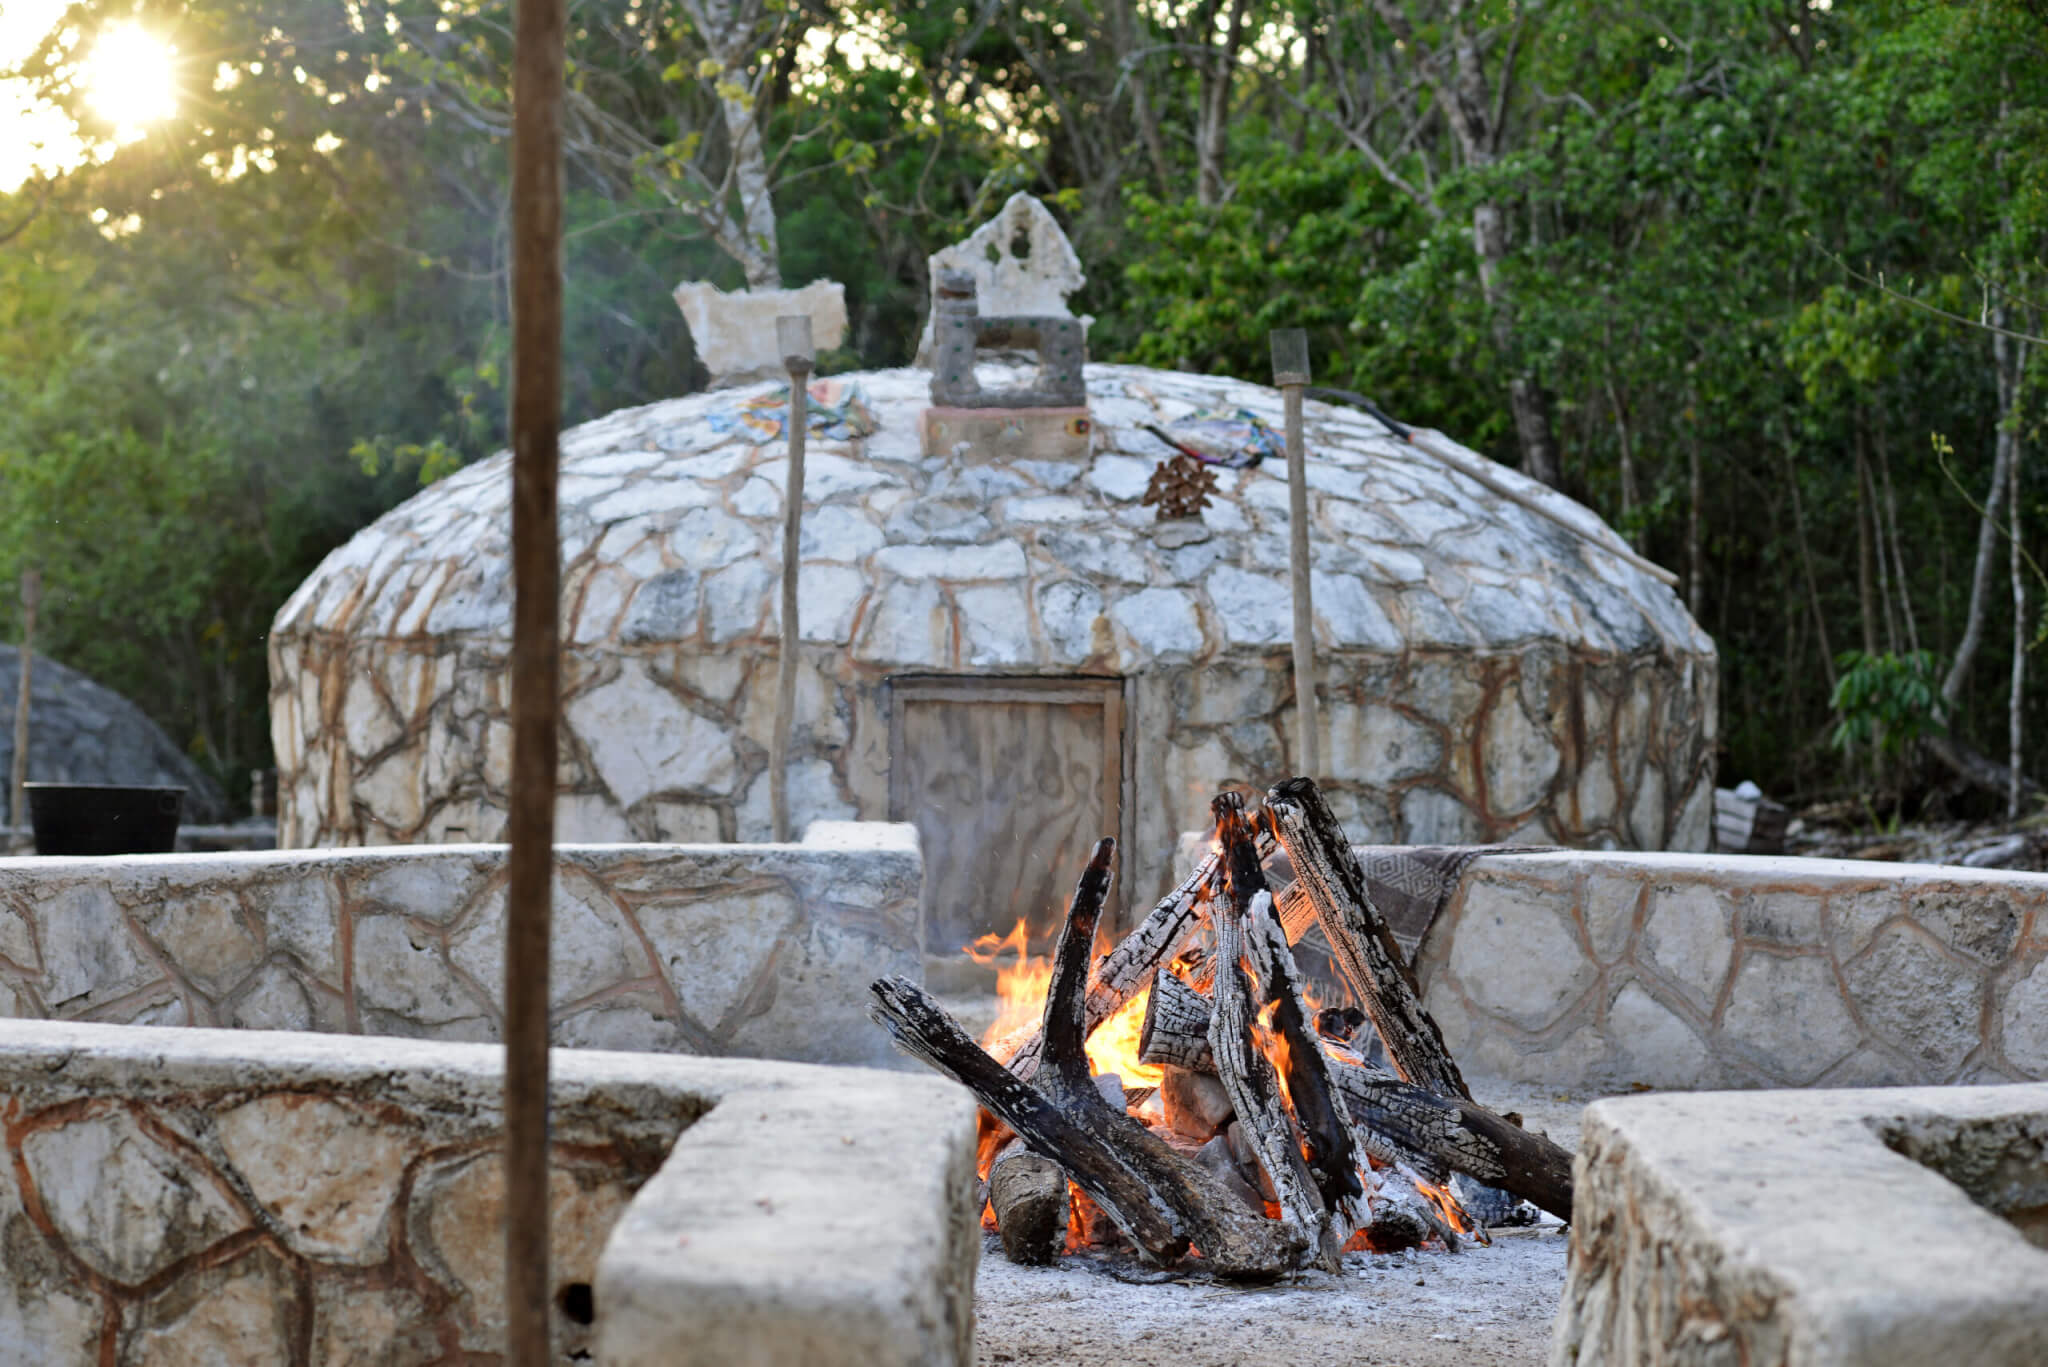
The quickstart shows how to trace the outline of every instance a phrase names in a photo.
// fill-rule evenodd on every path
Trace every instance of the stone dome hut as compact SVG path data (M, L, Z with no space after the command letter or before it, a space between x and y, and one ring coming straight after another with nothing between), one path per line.
M803 670L792 749L793 817L917 820L936 897L935 943L1064 901L1088 840L1119 833L1132 900L1149 899L1167 876L1178 831L1206 824L1207 800L1221 785L1269 783L1294 771L1285 459L1216 472L1220 486L1200 521L1161 522L1140 500L1166 447L1140 424L1167 425L1198 410L1247 411L1280 425L1278 392L1233 380L1115 365L1086 367L1093 435L1062 458L983 459L964 446L928 459L918 437L930 376L915 369L847 375L878 424L866 438L810 437L801 569ZM1307 416L1317 644L1327 786L1356 839L1378 842L1521 841L1630 849L1705 848L1711 821L1715 648L1670 590L1588 540L1509 502L1348 409L1309 402ZM776 677L778 547L785 444L735 417L759 385L624 410L564 434L561 471L565 685L559 839L574 841L762 841L769 833L767 754ZM433 485L334 551L277 615L269 648L283 846L499 839L507 806L511 596L508 456L501 454ZM1509 470L1493 477L1605 535L1591 512Z

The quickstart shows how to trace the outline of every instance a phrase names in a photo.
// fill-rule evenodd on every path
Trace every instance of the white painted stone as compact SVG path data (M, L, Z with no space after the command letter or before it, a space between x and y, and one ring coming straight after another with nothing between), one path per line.
M759 632L772 602L779 593L779 571L765 560L752 560L732 565L707 576L703 582L707 641L717 645Z
M792 828L798 830L815 821L851 821L859 814L840 792L833 766L821 759L809 758L792 761L789 771L789 799ZM736 837L741 841L764 842L772 839L773 830L770 786L765 772L753 780L736 810Z
M798 569L799 637L805 642L843 646L849 643L859 609L866 596L871 581L864 573L851 567L827 564L804 564ZM771 605L771 627L780 632L780 590Z
M760 539L748 525L715 508L692 508L679 518L669 539L671 554L689 566L704 570L716 569L759 554L761 549Z
M1311 597L1326 643L1342 647L1361 647L1397 653L1404 646L1401 635L1364 582L1357 575L1335 574L1311 570Z
M415 1025L437 1025L486 1016L486 1009L452 974L433 935L395 915L373 915L357 918L354 927L354 975L357 997L362 1006L389 1013Z
M232 989L254 966L263 953L261 943L238 918L236 901L232 894L204 893L196 896L168 898L139 906L136 918L187 979L210 996L219 997Z
M566 721L588 750L600 778L615 800L627 808L654 792L685 791L720 793L729 792L736 773L730 739L718 724L688 709L676 695L659 685L637 664L629 664L614 680L571 699L563 709Z
M342 718L343 729L351 752L360 759L374 756L399 739L403 733L400 723L391 713L368 676L359 674L351 678L345 697Z
M780 518L783 513L783 498L779 485L757 475L747 480L729 499L731 510L740 516L752 519Z
M630 978L647 976L652 970L624 918L601 887L579 872L557 869L551 895L549 1000L552 1009L578 1001ZM450 943L449 959L475 982L495 991L504 980L505 904L503 891L494 892Z
M1109 615L1147 655L1157 656L1200 653L1204 643L1197 609L1190 595L1179 589L1158 588L1146 590L1118 599Z
M1454 795L1433 787L1418 786L1406 792L1400 803L1402 830L1400 841L1419 844L1470 844L1480 837L1480 827L1475 813Z
M1704 1012L1711 1012L1726 976L1733 949L1732 909L1727 895L1711 886L1696 883L1677 886L1657 886L1651 890L1639 957L1686 990L1695 1006Z
M1097 511L1070 497L1052 495L1028 498L1013 498L1005 501L1002 510L1003 518L1009 523L1041 524L1067 524L1088 521L1098 516Z
M1865 953L1842 967L1854 1007L1865 1026L1893 1046L1924 1061L1940 1077L1948 1078L1980 1043L1984 988L1981 970L1946 954L1918 927L1899 924L1883 930Z
M842 283L819 279L799 288L723 291L703 281L685 281L677 285L672 295L686 320L697 355L711 373L714 389L786 376L777 340L776 321L781 316L801 314L810 317L814 347L821 351L840 347L848 324Z
M248 1221L202 1174L184 1164L175 1153L153 1140L127 1111L110 1111L32 1133L21 1143L21 1152L51 1223L74 1252L97 1272L120 1283L140 1283L178 1259L192 1255L247 1226Z
M1643 890L1642 880L1626 873L1594 873L1587 878L1582 906L1582 918L1595 956L1602 963L1614 963L1622 957L1633 932L1635 915Z
M283 880L261 886L254 895L262 909L267 929L267 948L290 955L315 977L336 985L340 982L339 933L339 897L328 878L313 876Z
M226 1024L239 1029L304 1031L316 1027L311 1000L306 990L281 963L273 962L263 966L236 999L225 1004L223 1015Z
M859 561L881 548L885 541L882 528L858 506L847 504L833 504L813 509L806 509L800 533L800 553L804 560Z
M634 480L590 504L586 514L595 522L607 523L624 519L646 520L663 518L685 510L710 507L716 500L715 491L709 486L689 477L669 478L658 477ZM645 453L630 453L635 461L641 459Z

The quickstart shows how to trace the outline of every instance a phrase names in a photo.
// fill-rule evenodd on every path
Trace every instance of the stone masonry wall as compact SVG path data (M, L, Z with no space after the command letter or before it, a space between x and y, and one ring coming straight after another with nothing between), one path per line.
M0 859L0 1015L155 1025L210 1025L485 1041L500 1038L505 874L503 846L440 847L78 859ZM558 846L552 941L553 1040L563 1046L740 1055L897 1066L884 1034L865 1018L865 987L878 974L921 971L921 861L912 827L820 824L798 846Z
M1285 462L1225 470L1202 521L1159 522L1142 499L1164 447L1148 430L1208 408L1280 421L1276 391L1217 378L1096 364L1087 368L1094 445L1070 458L988 462L958 451L925 457L916 430L930 376L910 369L834 377L859 388L879 424L867 437L810 439L800 573L803 649L792 743L792 809L796 820L888 818L892 675L1093 676L1127 680L1135 810L1126 882L1143 891L1163 881L1177 831L1203 823L1210 794L1233 781L1264 785L1295 772ZM1383 432L1363 413L1309 403L1307 477L1325 776L1375 840L1525 839L1594 847L1705 847L1717 707L1714 646L1665 586ZM564 700L559 823L575 840L757 840L769 831L766 767L777 659L782 444L732 418L744 393L725 390L620 412L565 433L562 476ZM510 780L507 464L494 456L431 486L338 549L279 612L270 640L272 735L280 771L280 843L288 847L499 839ZM1588 510L1512 471L1492 472L1592 536L1608 535Z
M503 1051L489 1046L324 1035L0 1021L0 1361L47 1367L398 1367L429 1363L495 1367L503 1348ZM657 1367L709 1362L802 1362L808 1367L970 1367L973 1281L981 1244L975 1216L972 1100L941 1079L853 1068L564 1050L551 1059L550 1297L554 1363Z
M134 1031L135 1041L15 1033L0 1030L0 1107L7 1157L0 1186L0 1357L55 1367L151 1364L311 1367L315 1364L498 1362L504 1339L501 1076L473 1060L445 1056L436 1067L409 1067L351 1041L323 1054L291 1036L219 1048L198 1033L166 1043L162 1032ZM559 1361L590 1348L594 1332L560 1307L595 1282L599 1256L616 1218L707 1103L679 1087L607 1087L569 1055L554 1071L550 1213Z
M2048 1080L2048 875L1945 867L1726 855L1556 853L1481 857L1421 945L1416 962L1428 1005L1462 1064L1476 1073L1544 1085L1615 1090L1637 1083L1663 1088L1857 1086Z

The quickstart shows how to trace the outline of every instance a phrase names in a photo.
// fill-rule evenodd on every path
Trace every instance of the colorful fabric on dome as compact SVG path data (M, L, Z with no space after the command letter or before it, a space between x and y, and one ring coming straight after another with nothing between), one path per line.
M858 385L823 378L807 385L809 432L825 439L843 441L871 435L880 424ZM789 387L786 382L726 409L714 411L707 417L715 432L742 430L754 434L755 445L779 439L784 433L789 403Z
M1172 435L1204 462L1236 469L1255 467L1268 456L1285 457L1284 439L1274 429L1247 409L1239 408L1229 411L1210 409L1199 410L1169 424Z

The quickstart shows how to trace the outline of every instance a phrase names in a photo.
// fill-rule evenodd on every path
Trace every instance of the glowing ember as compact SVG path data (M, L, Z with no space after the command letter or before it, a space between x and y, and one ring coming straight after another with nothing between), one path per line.
M980 1041L993 1056L1006 1060L1016 1053L1024 1033L1039 1027L1051 980L1052 960L1050 955L1031 956L1025 920L1021 918L1006 936L983 935L963 949L976 963L997 965L998 1015ZM1156 1087L1163 1078L1163 1069L1138 1062L1138 1046L1150 991L1147 987L1095 1030L1085 1045L1092 1073L1117 1072L1126 1088ZM1008 963L1000 962L1006 955L1015 957Z

